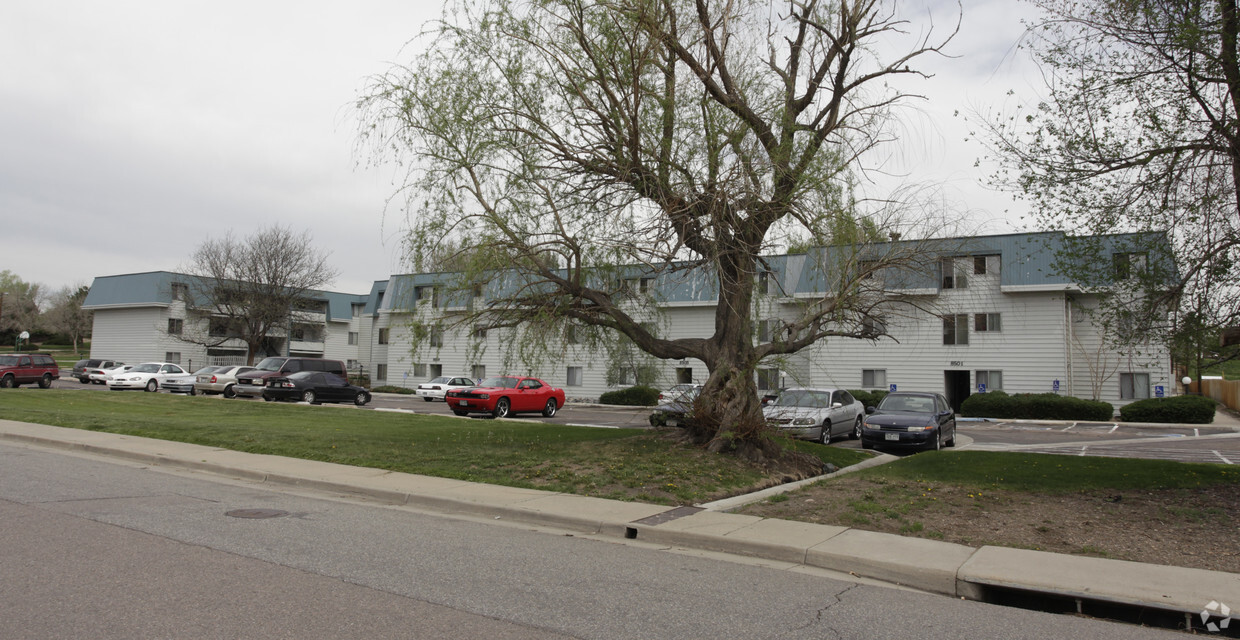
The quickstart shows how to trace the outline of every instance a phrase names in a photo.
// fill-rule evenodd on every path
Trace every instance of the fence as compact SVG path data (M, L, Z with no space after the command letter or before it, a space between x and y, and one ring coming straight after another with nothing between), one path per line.
M1240 381L1230 380L1200 380L1189 385L1189 391L1210 397L1217 401L1234 410L1240 410Z

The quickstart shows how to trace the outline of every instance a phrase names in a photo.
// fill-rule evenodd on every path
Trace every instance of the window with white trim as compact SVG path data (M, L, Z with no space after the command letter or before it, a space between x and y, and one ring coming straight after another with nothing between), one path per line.
M757 378L757 386L759 390L775 390L779 388L779 368L760 368L756 370Z
M1120 373L1120 395L1121 399L1131 400L1146 399L1150 397L1150 381L1148 373Z
M887 389L886 374L886 369L863 369L862 374L862 388L878 388Z
M968 314L956 314L943 316L943 345L965 345L969 344L968 337Z
M581 386L583 379L583 367L579 366L572 366L567 367L566 380L566 386Z
M378 344L384 345L389 344L389 338L390 332L389 328L380 328L378 332Z
M167 332L171 335L181 335L183 331L183 319L173 318L168 318L168 327Z
M481 380L486 378L486 365L473 365L471 368L471 377L476 380Z
M348 332L348 345L358 345L359 333L357 332Z
M990 370L977 370L975 374L976 387L979 393L984 388L987 392L1003 389L1002 375L1002 371Z
M415 363L413 366L413 375L418 378L427 378L427 365L424 363Z
M387 377L388 364L376 364L376 380L381 380L385 381Z
M974 315L974 330L977 332L997 332L1001 331L1001 318L999 313L978 313Z

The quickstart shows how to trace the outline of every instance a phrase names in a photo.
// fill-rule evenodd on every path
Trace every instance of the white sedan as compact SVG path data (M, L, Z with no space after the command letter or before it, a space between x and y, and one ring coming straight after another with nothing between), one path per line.
M134 365L121 364L110 368L104 369L90 368L86 370L87 376L91 384L106 384L108 377L119 374L132 369Z
M127 371L107 377L107 384L110 390L141 389L150 392L155 392L168 378L181 378L191 374L175 363L157 362L137 364Z
M477 386L476 382L469 378L461 376L457 377L441 376L424 383L419 384L416 389L416 394L428 402L445 399L446 391Z

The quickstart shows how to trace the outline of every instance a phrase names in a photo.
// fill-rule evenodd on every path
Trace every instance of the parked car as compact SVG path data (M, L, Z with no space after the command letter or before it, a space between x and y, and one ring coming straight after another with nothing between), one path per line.
M128 370L108 377L107 384L110 390L143 389L149 392L156 392L169 378L178 378L190 375L181 366L173 363L159 362L152 362L138 364Z
M700 389L702 385L687 383L679 383L671 386L668 390L660 391L658 398L658 402L662 403L666 402L670 402L681 396L687 391L694 388Z
M85 384L92 382L93 380L89 378L89 370L96 369L111 369L124 363L116 360L88 358L80 360L76 362L72 371L72 377L77 378L80 383Z
M237 395L234 390L238 375L255 370L250 366L229 365L214 367L215 371L205 373L201 370L195 374L195 392L203 394L221 394L226 398L233 398Z
M182 393L188 395L197 395L196 386L196 382L198 374L208 373L213 371L219 367L209 366L201 368L193 373L178 377L168 378L161 385L163 388L171 393Z
M761 392L760 400L763 407L765 407L775 402L779 397L779 396L786 388L774 390L768 390Z
M477 382L470 378L462 376L453 377L449 376L440 376L418 385L415 393L429 403L435 399L444 400L448 390L467 388L476 386Z
M846 390L826 388L790 388L782 391L775 401L763 407L763 413L769 426L776 428L782 433L795 437L812 439L827 445L834 436L845 435L853 439L860 437L864 412L864 406Z
M687 388L682 389L680 394L670 398L655 407L649 417L649 421L652 426L659 427L663 426L674 427L685 426L692 415L693 403L700 394L703 387L702 385L687 385Z
M265 388L267 379L274 377L285 377L298 371L324 371L346 379L347 376L344 363L339 360L303 357L267 357L258 363L253 370L239 374L234 389L236 395L246 397L257 397L262 395Z
M474 387L447 391L445 400L455 415L462 416L472 413L488 413L497 418L525 412L540 412L547 417L552 417L564 404L566 397L564 389L552 387L540 379L530 377L508 376L485 378Z
M117 363L116 366L108 368L91 368L87 369L87 376L91 384L107 384L107 376L118 374L130 369L135 365L129 365Z
M892 392L882 399L877 406L868 408L861 435L863 448L869 449L879 447L916 447L937 450L944 446L950 447L955 445L956 427L955 415L950 405L942 394L927 392Z
M42 388L49 388L53 380L60 378L58 365L50 354L36 354L18 354L0 355L0 387L11 388L17 387L23 384L36 383Z
M288 375L268 378L261 397L266 401L286 400L303 401L311 404L343 402L352 402L358 406L363 406L371 400L371 395L365 388L349 384L345 378L334 374L322 371L299 371Z

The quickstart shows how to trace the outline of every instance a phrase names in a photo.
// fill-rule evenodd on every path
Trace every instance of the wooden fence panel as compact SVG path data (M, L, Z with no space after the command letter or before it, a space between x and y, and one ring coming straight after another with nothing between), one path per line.
M1240 410L1240 381L1228 380L1202 380L1190 385L1190 390L1195 391L1199 386L1202 394L1208 396L1234 410Z

